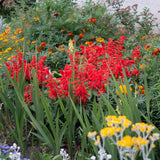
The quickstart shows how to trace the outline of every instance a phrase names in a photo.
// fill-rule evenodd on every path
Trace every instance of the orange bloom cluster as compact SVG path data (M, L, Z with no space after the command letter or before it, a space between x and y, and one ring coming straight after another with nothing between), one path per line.
M80 33L79 36L79 38L80 40L84 38L84 33Z
M67 33L69 34L66 36L71 37L75 34L71 33Z
M45 42L42 42L40 46L37 47L37 52L41 52L42 48L43 48L47 45L46 44Z
M90 18L92 19L88 19L88 22L94 23L98 21L97 20L96 18Z
M160 53L160 49L155 49L152 53L152 55L158 55L156 54Z

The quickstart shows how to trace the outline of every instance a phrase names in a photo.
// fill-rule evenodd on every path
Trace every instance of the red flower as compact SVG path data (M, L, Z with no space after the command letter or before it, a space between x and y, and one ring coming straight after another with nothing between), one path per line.
M14 79L15 76L16 80L17 80L20 75L22 71L23 68L23 73L26 81L27 79L29 82L32 77L32 69L33 67L36 71L37 78L39 82L39 85L42 86L44 79L45 79L50 75L49 70L49 68L48 67L44 65L44 61L47 57L48 56L41 57L41 59L37 61L36 60L35 56L33 56L32 61L29 63L26 62L26 60L24 60L21 53L19 53L17 59L17 55L12 58L8 63L6 61L5 64L6 65L8 70L10 73L11 78Z
M86 88L84 84L79 84L81 85L75 85L74 88L75 88L73 93L75 93L75 95L73 96L78 97L79 103L86 104L88 100L88 97L86 96L90 96L87 92Z
M33 102L31 92L31 84L28 84L30 85L25 87L25 91L24 95L25 103L30 104L34 103Z
M57 17L59 16L59 13L55 13L54 16Z
M66 30L64 27L62 30L61 28L61 32L64 32L62 33L66 32Z
M88 22L94 23L98 21L97 20L96 18L90 18L92 19L88 19Z
M105 86L109 84L106 83L110 83L110 78L112 78L110 71L110 69L117 80L124 77L123 72L123 68L128 78L129 77L134 75L138 76L139 72L133 65L135 64L135 59L141 59L140 54L139 47L135 48L135 49L130 56L130 59L126 58L124 60L123 55L125 51L123 44L124 44L125 37L121 37L119 41L113 41L111 38L106 46L104 42L100 44L103 46L97 46L93 44L86 46L80 45L81 52L75 52L74 59L72 55L69 55L72 64L67 64L64 69L60 71L62 77L55 79L51 77L47 79L47 85L44 87L48 87L49 96L52 98L57 98L58 96L65 97L69 97L71 91L73 91L74 100L78 99L82 104L86 104L90 95L88 94L88 90L95 91L99 94L106 91ZM73 73L74 75L74 82L73 79Z

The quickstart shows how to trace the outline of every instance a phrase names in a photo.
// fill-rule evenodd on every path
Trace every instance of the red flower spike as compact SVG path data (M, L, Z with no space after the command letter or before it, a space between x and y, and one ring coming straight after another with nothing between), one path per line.
M75 52L74 60L72 55L70 55L71 64L66 65L64 69L60 71L62 77L57 79L49 78L45 87L48 87L49 96L53 99L58 97L56 96L68 97L71 87L72 87L74 99L78 98L78 101L85 105L88 101L88 97L90 96L87 91L90 90L96 90L98 95L106 91L105 86L110 80L108 79L112 78L110 71L110 69L117 80L121 77L122 81L124 76L123 73L123 69L128 77L138 75L139 71L134 66L136 60L140 60L141 56L140 55L139 47L135 48L135 49L130 56L130 59L123 59L123 54L125 50L123 46L125 37L121 37L119 41L113 41L111 38L106 46L103 41L102 46L97 46L93 44L86 46L80 45L81 52ZM74 72L74 81L72 81L73 70ZM130 70L127 68L131 68Z

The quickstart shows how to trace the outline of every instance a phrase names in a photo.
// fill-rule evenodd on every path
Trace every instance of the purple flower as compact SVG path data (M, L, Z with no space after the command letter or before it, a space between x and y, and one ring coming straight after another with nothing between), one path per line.
M0 144L0 148L2 149L9 150L10 148L11 147L6 144L3 144L5 145Z
M4 149L1 151L5 154L9 153L7 152L9 151Z

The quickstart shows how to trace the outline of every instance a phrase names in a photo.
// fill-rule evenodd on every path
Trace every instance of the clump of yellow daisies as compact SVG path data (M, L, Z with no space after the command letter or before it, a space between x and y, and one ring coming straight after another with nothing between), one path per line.
M132 160L135 160L135 158L138 152L140 152L142 156L143 159L148 160L149 160L149 155L151 151L155 146L155 141L158 140L160 135L157 133L152 133L155 127L153 125L149 125L145 123L137 123L132 125L132 122L125 117L127 116L117 116L119 117L113 116L108 116L106 117L107 127L104 128L100 130L100 137L99 134L98 136L96 131L88 133L88 137L94 140L94 145L98 146L99 148L99 158L100 160L107 159L105 160L111 159L111 155L107 154L105 150L105 137L109 137L113 143L114 144L116 145L119 153L120 160L123 160L125 156L126 157ZM135 136L125 135L124 137L124 131L131 126L131 131L135 133Z

